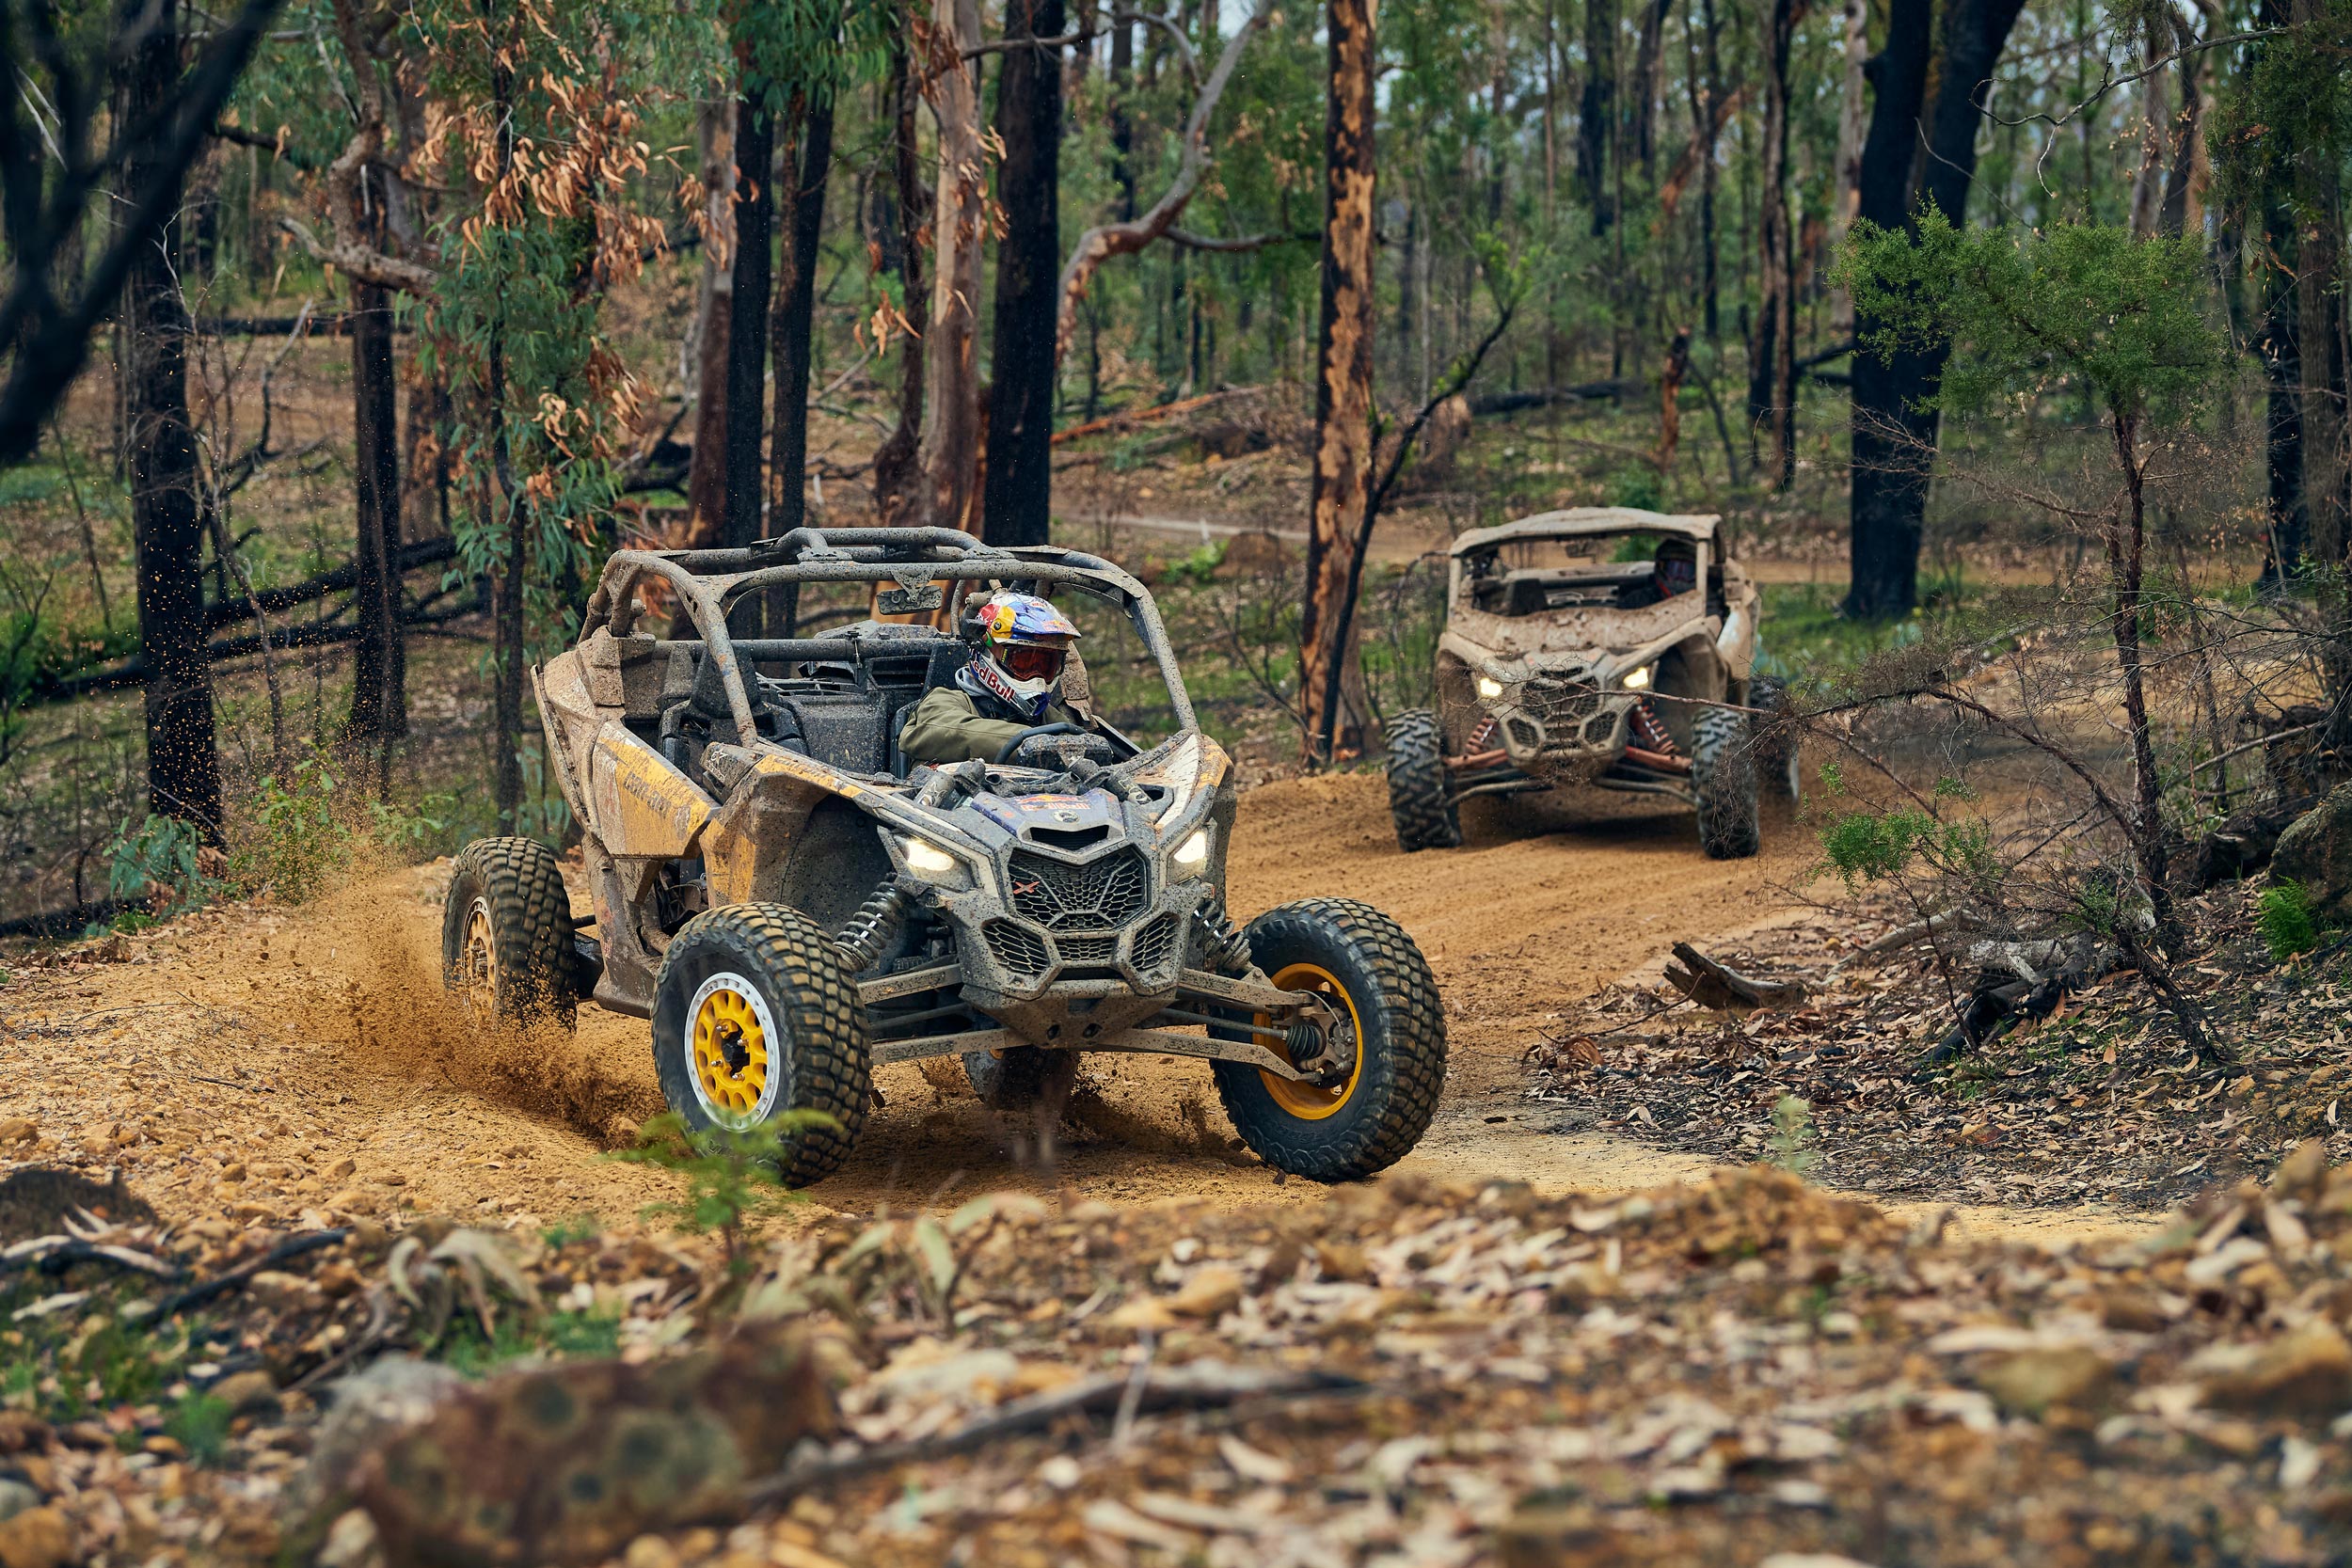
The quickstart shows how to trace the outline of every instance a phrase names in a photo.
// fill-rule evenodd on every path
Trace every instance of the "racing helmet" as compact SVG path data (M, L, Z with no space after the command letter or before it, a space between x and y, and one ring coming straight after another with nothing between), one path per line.
M980 606L977 613L980 645L970 665L975 679L993 695L1034 717L1042 711L1062 673L1067 656L1082 633L1051 602L1035 595L1004 591Z

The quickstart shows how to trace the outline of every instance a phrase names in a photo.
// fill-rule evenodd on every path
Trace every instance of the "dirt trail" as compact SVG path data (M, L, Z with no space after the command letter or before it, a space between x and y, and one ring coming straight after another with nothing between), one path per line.
M233 1201L262 1214L411 1208L518 1223L549 1223L587 1212L621 1218L670 1195L667 1177L601 1158L618 1128L660 1110L643 1022L583 1009L577 1038L483 1044L446 1012L438 983L438 881L431 869L395 874L301 911L200 916L146 942L148 961L23 975L0 999L0 1116L32 1117L46 1135L79 1148L95 1136L163 1209ZM1563 1108L1523 1099L1518 1053L1570 1002L1656 958L1671 941L1751 928L1787 905L1808 853L1790 823L1769 824L1763 857L1722 863L1699 856L1687 814L1618 808L1603 822L1523 817L1518 834L1473 816L1469 848L1407 857L1395 848L1378 777L1341 776L1276 783L1246 798L1231 862L1235 914L1321 893L1360 897L1392 912L1423 946L1446 997L1453 1066L1437 1124L1401 1169L1456 1179L1509 1175L1549 1188L1608 1193L1703 1174L1708 1163L1603 1133L1565 1131ZM1090 1058L1072 1136L1048 1170L1022 1158L946 1063L882 1069L882 1098L849 1168L811 1195L825 1208L852 1211L923 1202L945 1190L1017 1186L1117 1201L1311 1202L1320 1190L1239 1161L1203 1064L1150 1058ZM2138 1216L1962 1208L1962 1227L1985 1233L2088 1234L2144 1227Z

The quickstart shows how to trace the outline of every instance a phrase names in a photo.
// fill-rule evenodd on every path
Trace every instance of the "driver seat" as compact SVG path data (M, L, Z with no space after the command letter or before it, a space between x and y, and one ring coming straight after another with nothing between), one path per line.
M914 695L906 699L890 721L888 763L892 777L903 780L909 774L910 765L900 746L900 737L909 717L922 699L931 691L951 684L956 672L973 657L971 647L960 640L949 639L933 646L922 686Z

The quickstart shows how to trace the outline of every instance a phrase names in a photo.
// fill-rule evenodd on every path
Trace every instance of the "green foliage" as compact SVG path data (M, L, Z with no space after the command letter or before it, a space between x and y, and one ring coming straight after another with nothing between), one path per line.
M1653 511L1662 510L1664 503L1662 482L1658 470L1649 464L1635 463L1623 466L1612 476L1609 483L1608 501L1609 505Z
M2287 880L2264 888L2257 896L2257 927L2275 960L2282 962L2317 945L2318 935L2317 923L2308 892L2300 882Z
M152 915L164 916L182 912L220 895L228 886L207 874L202 865L203 840L199 829L180 818L151 815L135 826L126 820L105 848L110 895L123 903L143 902Z
M2031 236L2013 229L1956 229L1931 208L1917 221L1915 236L1858 222L1850 237L1838 274L1853 293L1864 349L1884 360L1901 352L1953 351L1934 404L1947 413L2023 412L2061 392L2086 397L2110 418L2134 423L2192 417L2221 386L2231 359L2227 338L2212 317L2211 265L2201 240L2137 237L2115 226L2063 224Z
M262 779L253 815L254 832L240 851L241 867L255 882L267 885L279 899L299 904L325 890L335 875L348 865L352 834L340 813L339 784L325 756L315 752L301 756L282 779L275 773Z
M1913 806L1883 812L1858 810L1840 814L1818 829L1828 870L1836 872L1851 894L1865 883L1888 879L1900 874L1915 861L1924 862L1937 871L1986 884L2001 874L1994 851L1990 825L1981 819L1943 820Z
M644 1122L635 1148L614 1152L610 1158L668 1169L685 1179L687 1193L683 1200L648 1206L646 1216L665 1216L689 1234L718 1234L732 1270L743 1266L743 1241L761 1220L799 1200L784 1183L776 1157L779 1140L794 1132L834 1125L830 1117L818 1112L788 1111L746 1130L691 1129L676 1112L665 1112Z
M1818 1136L1814 1127L1809 1101L1793 1095L1785 1095L1775 1101L1771 1112L1772 1132L1766 1142L1766 1162L1792 1174L1804 1176L1819 1162Z
M226 1449L234 1410L227 1402L209 1392L199 1390L184 1395L166 1421L166 1432L183 1445L191 1460L199 1465L209 1465L218 1460Z
M1168 563L1167 570L1169 579L1191 586L1204 588L1210 585L1216 571L1224 564L1229 552L1230 541L1220 539L1201 546L1179 560Z

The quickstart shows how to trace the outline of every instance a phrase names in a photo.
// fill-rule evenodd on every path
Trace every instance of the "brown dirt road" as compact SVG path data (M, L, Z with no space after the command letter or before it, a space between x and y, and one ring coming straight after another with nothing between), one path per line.
M256 1221L412 1208L527 1225L592 1212L618 1220L671 1195L671 1178L602 1157L625 1124L660 1110L643 1022L584 1010L577 1038L484 1043L444 1009L438 979L438 879L427 868L384 876L314 906L199 915L131 942L132 961L22 971L0 993L0 1118L28 1117L57 1150L99 1164L118 1163L167 1216L230 1209ZM1392 912L1422 945L1446 996L1452 1063L1438 1122L1404 1167L1447 1178L1517 1177L1551 1190L1622 1191L1704 1173L1706 1163L1603 1133L1565 1132L1562 1109L1524 1099L1519 1054L1566 1004L1657 956L1673 941L1752 927L1789 903L1788 884L1804 874L1808 837L1788 821L1768 824L1766 854L1750 862L1702 859L1686 813L1620 809L1604 821L1536 820L1519 836L1474 817L1469 848L1406 857L1395 848L1379 778L1358 774L1269 784L1245 797L1232 859L1232 901L1237 916L1317 893L1359 897ZM1114 1201L1309 1202L1319 1191L1236 1155L1204 1064L1152 1058L1091 1058L1068 1137L1047 1166L1026 1157L969 1095L952 1063L882 1069L883 1099L849 1168L810 1195L823 1208L857 1212L923 1203L945 1192L1022 1186ZM2133 1223L2111 1215L1962 1210L1962 1225L1989 1231L2109 1230Z

